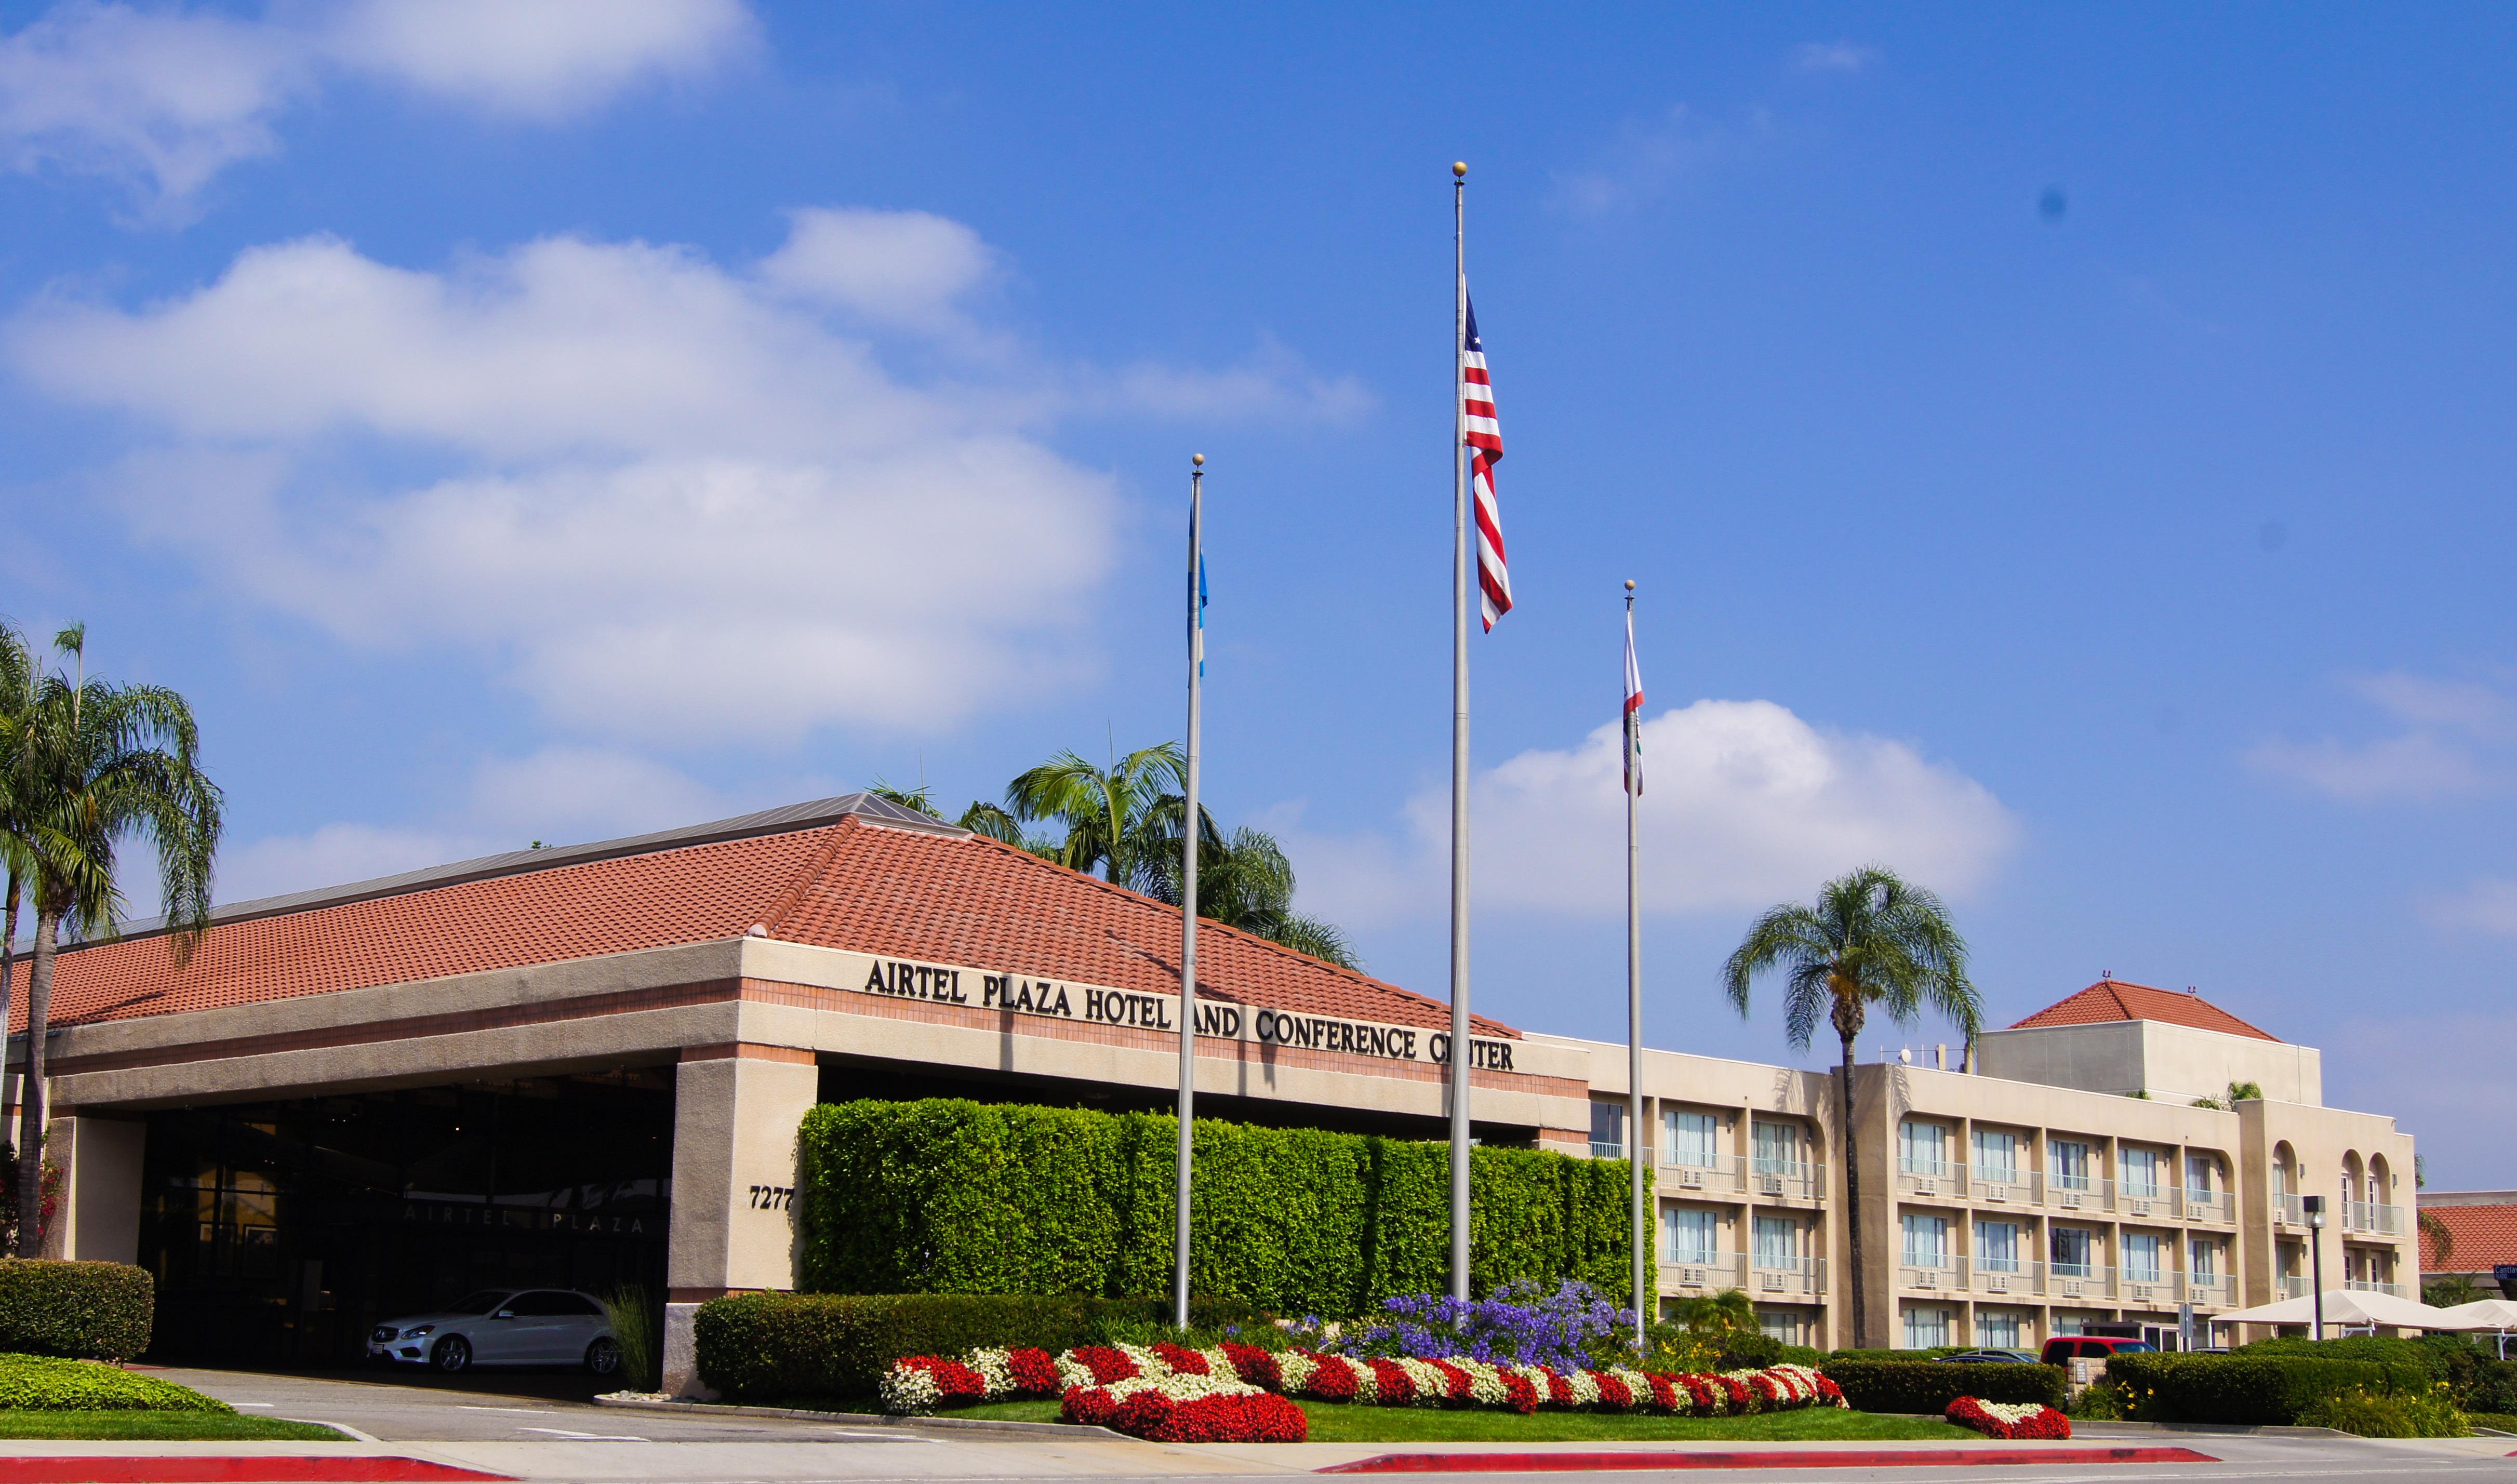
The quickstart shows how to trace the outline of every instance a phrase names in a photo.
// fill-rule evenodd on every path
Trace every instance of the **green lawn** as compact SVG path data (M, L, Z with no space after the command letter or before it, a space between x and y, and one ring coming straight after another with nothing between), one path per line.
M91 1411L0 1410L0 1437L6 1439L348 1441L346 1434L320 1424L239 1414L138 1410Z
M1312 1442L1492 1441L1497 1442L1605 1441L1847 1440L1925 1439L1981 1441L1981 1434L1943 1421L1819 1408L1735 1418L1698 1419L1582 1413L1542 1413L1526 1416L1501 1412L1369 1407L1304 1402ZM1031 1421L1056 1421L1060 1405L1049 1400L998 1403L952 1411L947 1416Z

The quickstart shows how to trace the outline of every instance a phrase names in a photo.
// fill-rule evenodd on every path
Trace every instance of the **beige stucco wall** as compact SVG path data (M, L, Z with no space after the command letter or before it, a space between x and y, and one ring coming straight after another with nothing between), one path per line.
M2002 1030L1983 1034L1978 1040L1979 1071L1984 1076L2115 1094L2147 1090L2154 1100L2189 1103L2199 1097L2221 1098L2232 1082L2255 1081L2269 1098L2311 1106L2322 1103L2321 1053L2314 1048L2149 1020Z

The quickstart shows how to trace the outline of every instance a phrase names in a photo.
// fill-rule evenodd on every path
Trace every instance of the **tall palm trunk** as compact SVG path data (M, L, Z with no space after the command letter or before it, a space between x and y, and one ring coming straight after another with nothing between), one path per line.
M7 872L5 920L0 922L0 1109L5 1109L5 1053L6 1032L14 992L15 938L19 923L21 901L21 884L17 871Z
M1853 1108L1853 1087L1857 1029L1840 1029L1842 1038L1842 1059L1839 1077L1839 1111L1846 1189L1845 1218L1848 1223L1851 1308L1853 1334L1851 1347L1867 1346L1866 1289L1856 1135Z
M44 1054L51 986L61 914L39 900L30 973L24 1072L22 1081L21 1131L19 1141L19 1208L18 1256L36 1257L42 1253L43 1227L42 1198L45 1085Z

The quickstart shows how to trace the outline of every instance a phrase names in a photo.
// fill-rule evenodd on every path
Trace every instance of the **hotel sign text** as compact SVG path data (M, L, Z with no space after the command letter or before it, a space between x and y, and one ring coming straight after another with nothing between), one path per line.
M1178 998L1025 976L897 959L874 958L862 986L862 994L961 1005L975 1009L1163 1032L1177 1032ZM1448 1064L1452 1038L1443 1032L1207 1001L1198 1005L1197 1036L1400 1061ZM1513 1071L1513 1041L1478 1038L1472 1042L1472 1066L1479 1070Z

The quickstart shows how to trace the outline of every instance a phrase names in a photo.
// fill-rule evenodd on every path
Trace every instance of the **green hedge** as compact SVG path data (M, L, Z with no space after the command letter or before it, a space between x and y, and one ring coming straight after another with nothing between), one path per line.
M1054 1352L1091 1341L1109 1323L1150 1325L1169 1319L1167 1300L960 1294L864 1295L753 1293L717 1298L702 1305L695 1319L696 1363L704 1383L737 1398L863 1397L875 1394L883 1372L897 1359L921 1354L956 1355L983 1346L1035 1346ZM1192 1324L1203 1329L1263 1321L1246 1306L1199 1300L1192 1303Z
M0 1354L0 1411L143 1411L230 1413L230 1405L179 1384L94 1362L21 1354Z
M2259 1355L2242 1350L2228 1355L2145 1353L2115 1355L2107 1362L2107 1378L2123 1391L2132 1417L2142 1420L2257 1425L2290 1425L2315 1403L2359 1389L2383 1396L2425 1390L2432 1382L2424 1368L2408 1363L2282 1354Z
M1817 1368L1842 1388L1851 1407L1864 1412L1901 1414L1941 1414L1961 1395L1998 1403L2037 1402L2060 1408L2065 1397L2065 1377L2061 1368L2043 1364L1968 1363L1908 1359L1888 1360L1829 1358Z
M120 1262L0 1259L0 1352L121 1361L141 1354L149 1344L153 1312L153 1281L146 1269Z
M809 1112L798 1132L799 1287L814 1293L1055 1294L1123 1297L1162 1294L1172 1283L1176 1124L1173 1117L933 1099L825 1104ZM1294 1315L1353 1316L1389 1294L1437 1292L1446 1287L1449 1239L1447 1147L1445 1143L1197 1121L1191 1288L1214 1298ZM1472 1288L1480 1294L1514 1279L1581 1278L1616 1293L1629 1281L1627 1164L1481 1146L1472 1153Z

